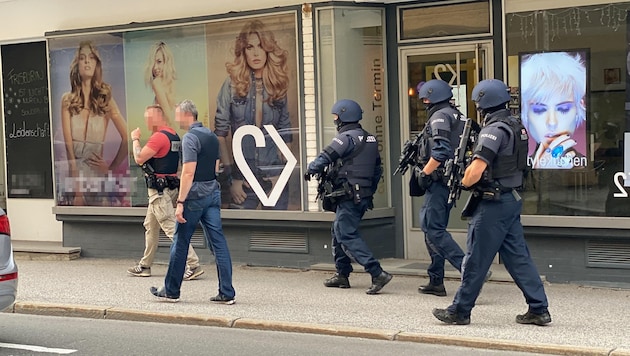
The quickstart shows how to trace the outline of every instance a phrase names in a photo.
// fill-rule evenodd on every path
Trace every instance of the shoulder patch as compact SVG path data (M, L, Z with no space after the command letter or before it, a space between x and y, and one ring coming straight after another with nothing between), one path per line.
M497 139L497 136L496 136L492 134L486 133L484 133L480 135L480 138L488 138L494 141L498 140Z

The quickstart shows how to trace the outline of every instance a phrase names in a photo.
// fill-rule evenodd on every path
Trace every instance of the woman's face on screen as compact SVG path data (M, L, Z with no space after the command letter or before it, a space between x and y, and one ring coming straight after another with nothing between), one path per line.
M263 48L260 40L258 34L250 34L248 37L248 44L245 49L245 53L248 66L256 73L260 73L266 64L267 54Z
M581 103L576 103L570 94L553 93L545 102L539 101L528 102L529 107L527 115L530 133L539 143L562 134L567 134L572 135L576 128L577 109L577 105L581 105Z

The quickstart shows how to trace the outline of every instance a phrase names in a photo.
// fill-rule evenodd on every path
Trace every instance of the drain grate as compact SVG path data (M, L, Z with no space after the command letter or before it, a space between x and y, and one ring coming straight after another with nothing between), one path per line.
M249 243L249 250L252 251L287 252L308 253L307 237L306 233L281 231L255 231L251 233Z
M198 227L193 234L191 238L191 245L196 248L206 248L206 243L202 228ZM158 246L171 246L171 241L160 228L159 242Z
M619 268L630 269L630 243L624 242L607 242L591 240L588 240L586 246L587 266L591 267L614 268Z

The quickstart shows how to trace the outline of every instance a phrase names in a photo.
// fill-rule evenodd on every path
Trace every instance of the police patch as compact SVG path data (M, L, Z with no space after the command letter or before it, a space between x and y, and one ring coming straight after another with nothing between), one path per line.
M484 133L480 135L480 138L488 138L494 141L498 140L497 139L497 136L496 136L488 133Z
M344 145L344 142L338 138L336 137L332 139L334 140L333 141L338 143L340 145Z

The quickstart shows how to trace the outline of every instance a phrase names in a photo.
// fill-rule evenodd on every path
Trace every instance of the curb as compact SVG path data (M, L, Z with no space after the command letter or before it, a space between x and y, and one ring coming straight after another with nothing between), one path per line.
M393 330L375 329L326 324L275 321L271 320L206 316L195 314L187 314L143 311L123 308L83 305L22 302L16 302L7 312L19 314L24 314L102 319L179 324L288 332L372 339L466 347L481 349L522 352L557 355L606 356L630 356L630 349L611 349L550 344L534 344L515 341L458 336L416 333Z

